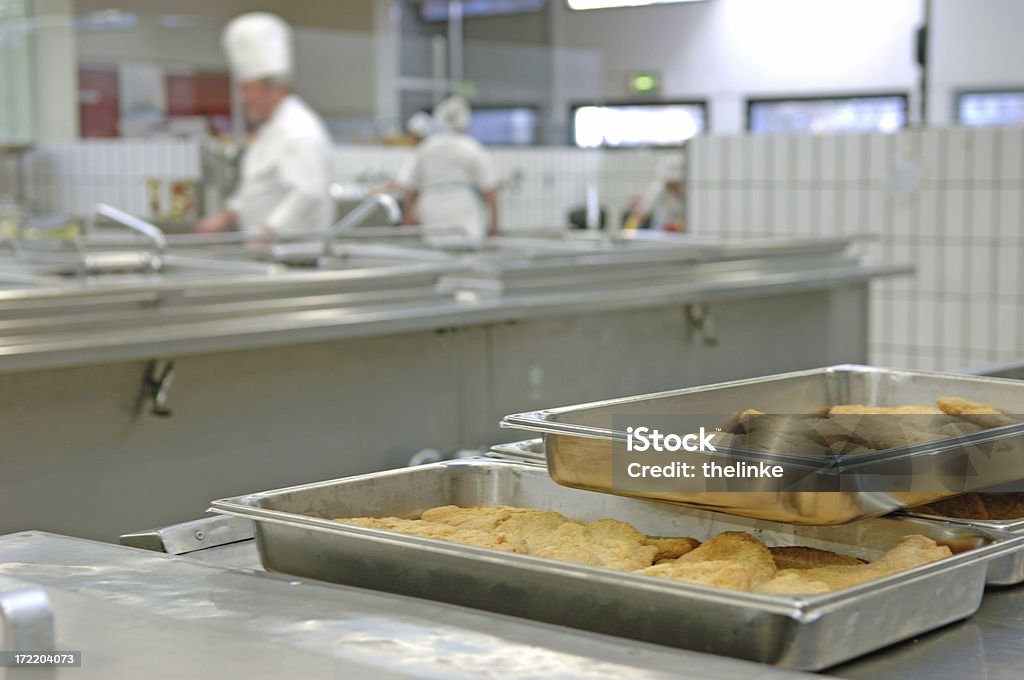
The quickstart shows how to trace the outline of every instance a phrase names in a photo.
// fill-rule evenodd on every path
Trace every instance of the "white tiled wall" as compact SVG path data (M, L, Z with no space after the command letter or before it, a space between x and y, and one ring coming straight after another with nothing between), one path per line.
M503 227L508 230L565 225L569 210L584 205L588 183L597 183L600 203L609 211L609 219L619 219L629 203L630 197L641 193L653 176L653 168L662 152L638 151L605 152L567 148L539 148L521 149L499 148L490 150L500 184L499 199ZM368 146L338 147L334 153L333 167L334 179L343 182L381 182L394 175L413 154L413 150Z
M146 141L124 140L82 140L82 141L40 146L27 155L24 166L25 192L30 208L35 212L58 212L82 215L96 202L105 202L142 217L150 217L146 194L146 178L157 178L164 180L198 180L200 176L200 156L198 142L173 140Z
M146 198L146 178L172 180L201 178L199 142L168 140L84 140L76 143L42 145L27 156L25 163L26 194L33 211L82 214L95 202L106 202L139 216L151 218ZM588 184L597 183L601 204L608 210L610 219L620 219L632 196L640 194L652 178L657 159L666 152L634 151L605 152L567 148L491 149L500 183L499 197L503 227L508 230L565 225L570 209L583 206ZM392 178L413 153L411 149L377 146L345 146L334 149L332 156L332 180L344 183L377 184Z
M690 154L688 221L693 231L726 236L747 236L875 233L879 237L865 245L865 251L875 262L915 264L917 271L914 277L886 279L872 285L871 361L880 365L937 370L952 370L1024 358L1024 129L932 129L908 131L893 135L779 136L710 137L694 141Z

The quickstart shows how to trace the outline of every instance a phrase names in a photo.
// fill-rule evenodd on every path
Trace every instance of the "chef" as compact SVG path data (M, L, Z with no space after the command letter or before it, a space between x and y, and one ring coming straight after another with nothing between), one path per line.
M680 232L684 230L685 207L683 185L684 171L682 158L668 158L660 162L657 167L655 180L649 185L638 203L631 212L624 225L624 229L639 229L650 219L649 228L656 230Z
M416 148L428 137L433 133L435 125L433 117L425 111L416 111L408 120L406 124L406 131L409 146ZM384 183L372 188L371 193L401 193L409 183L415 164L415 157L411 157L402 164L395 176Z
M226 209L204 219L197 226L197 232L210 233L225 231L237 226L244 232L261 236L296 233L327 229L333 217L333 207L327 190L329 135L319 116L290 90L293 62L290 27L273 14L257 12L239 16L229 23L223 34L223 44L235 81L240 84L240 94L247 120L257 128L256 134L243 159L239 186L227 202Z
M467 134L471 112L468 103L462 97L451 97L438 105L434 113L435 122L439 130L421 144L406 182L407 225L417 214L426 237L436 244L452 240L475 247L479 246L487 233L497 235L499 231L499 218L496 195L496 179L493 164L481 144Z

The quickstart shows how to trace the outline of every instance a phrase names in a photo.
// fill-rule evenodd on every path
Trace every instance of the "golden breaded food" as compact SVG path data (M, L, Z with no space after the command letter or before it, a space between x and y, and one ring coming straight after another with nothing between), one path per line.
M419 521L441 523L455 527L485 529L494 529L501 523L513 515L531 513L537 511L501 506L482 506L470 508L464 508L452 505L430 508L422 513Z
M780 571L776 577L758 586L754 591L759 593L787 595L805 595L825 593L832 590L828 583L809 578L799 569Z
M978 426L982 429L987 429L1016 424L1021 421L988 404L973 402L959 397L942 397L937 399L937 403L944 412L959 416L965 420Z
M951 555L950 549L922 536L909 536L872 563L865 564L855 558L805 546L768 548L747 532L723 532L701 544L693 538L648 537L629 524L608 518L589 522L572 520L556 512L501 506L460 507L446 506L426 510L419 519L355 517L335 520L339 522L477 546L734 590L782 594L811 594L844 588Z
M511 515L499 525L500 531L506 542L514 547L515 552L528 553L527 538L538 533L555 531L564 524L571 521L559 513L548 511L535 510L529 513L522 513Z
M755 409L737 410L723 426L728 445L755 450L808 455L845 455L866 453L972 434L981 430L1017 424L1021 421L988 404L978 403L958 397L940 397L935 405L919 404L885 406L851 403L822 408L803 415L768 414Z
M1011 520L1024 518L1024 493L1007 492L1005 493L988 493L978 494L991 520Z
M953 415L961 415L965 414L978 415L998 415L1004 413L988 404L973 402L963 398L955 397L939 397L936 402L942 412Z
M344 518L333 520L340 522L423 537L456 542L483 547L511 551L515 551L512 546L507 543L502 536L485 530L469 528L459 528L439 523L389 517L387 518Z
M705 562L733 562L741 564L749 570L752 585L757 585L772 578L776 572L775 563L768 548L748 533L732 531L719 534L705 542L697 548L666 564L684 565Z
M845 404L829 407L827 414L832 415L941 415L944 411L933 406L927 405L907 405L891 407L873 406L858 404Z
M756 574L748 565L733 561L707 561L695 563L681 563L677 560L655 565L635 572L642 575L654 576L732 590L749 591L752 587Z
M591 522L577 522L555 512L504 506L482 506L463 508L455 506L442 506L424 511L420 519L382 518L341 518L336 521L449 541L607 568L630 571L650 566L658 553L681 554L699 543L693 539L677 538L659 545L650 542L649 538L629 524L611 519L602 519Z
M658 549L652 561L656 563L665 560L672 560L690 552L700 546L700 542L695 539L689 538L657 537L652 537L648 536L646 541L647 545L651 545Z
M924 536L915 534L905 536L891 549L878 558L870 562L868 566L875 568L888 570L893 573L939 560L952 555L952 551L946 546L937 544L934 540Z
M913 508L915 511L958 519L999 520L1011 520L1024 518L1024 493L1008 492L1006 493L969 493Z
M633 571L650 565L657 551L656 547L631 540L616 531L606 531L601 527L594 527L594 523L583 523L567 522L553 531L539 532L525 538L527 554L570 562L626 571Z
M977 519L986 520L990 518L986 507L977 493L968 493L938 501L914 508L915 511L957 519Z
M800 569L785 569L778 572L775 579L754 587L757 592L777 592L784 587L789 594L820 592L820 584L825 584L829 590L840 590L952 556L952 552L948 547L939 545L929 538L918 535L910 535L902 538L896 546L872 562L859 565L834 565Z
M768 548L778 569L802 569L833 565L855 566L865 562L855 557L804 546L782 546Z

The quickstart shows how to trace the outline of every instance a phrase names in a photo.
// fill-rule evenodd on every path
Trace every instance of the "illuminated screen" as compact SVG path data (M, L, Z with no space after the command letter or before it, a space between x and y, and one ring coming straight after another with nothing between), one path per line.
M462 0L462 16L467 17L497 15L539 11L544 9L546 5L546 0ZM449 17L448 0L423 0L420 4L420 16L425 21L447 21Z
M666 103L659 104L589 105L575 107L573 114L573 134L575 145L585 148L617 147L678 146L706 129L706 107L700 103Z
M748 102L748 128L753 132L764 133L787 132L803 132L818 133L848 131L866 131L893 132L907 125L907 98L903 95L887 95L883 96L859 96L781 100L752 100Z
M538 113L536 109L528 107L510 107L506 108L483 108L473 109L469 134L485 145L506 146L518 146L533 145L537 143Z
M962 125L979 127L984 126L1017 126L1024 125L1024 91L994 91L984 92L961 93L957 98L958 120Z

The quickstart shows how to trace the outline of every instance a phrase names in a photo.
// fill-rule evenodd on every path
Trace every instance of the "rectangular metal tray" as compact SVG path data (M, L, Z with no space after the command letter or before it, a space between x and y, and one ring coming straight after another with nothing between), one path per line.
M986 584L996 586L1013 585L1024 582L1024 543L1019 550L991 560L987 571ZM493 446L488 456L504 460L519 461L525 463L546 466L546 459L543 439L538 438ZM956 519L907 510L899 514L903 516L919 518L930 521L950 522L984 530L1004 531L1016 534L1024 534L1024 519L1000 521L972 520Z
M808 414L833 405L851 403L883 406L933 402L939 396L956 396L992 404L1010 413L1024 414L1024 385L1021 381L849 365L837 366L510 415L504 419L501 426L543 433L549 473L560 485L662 501L772 521L812 525L839 524L872 517L966 492L1024 479L1024 423L994 428L970 435L905 446L840 459L852 472L872 473L885 466L912 465L914 488L885 491L856 489L837 491L827 486L794 490L709 491L693 492L684 490L643 493L613 488L612 445L621 449L627 433L612 424L630 416L641 417L662 414L727 414L751 408L774 414ZM750 458L825 467L835 462L823 457L753 452ZM819 475L822 483L835 484L835 476ZM975 474L966 477L954 471L973 468ZM949 488L951 478L959 487Z
M268 570L455 604L635 639L795 668L821 669L971 615L980 604L988 561L1015 548L1024 537L910 518L883 518L840 527L793 527L576 490L556 485L540 466L478 457L311 484L215 501L211 510L254 520L262 562ZM628 522L650 535L707 537L726 530L747 530L772 545L797 544L835 550L871 559L892 546L904 535L918 533L974 550L937 562L834 593L799 597L736 592L338 523L328 518L351 516L417 517L427 508L449 504L465 506L498 504L558 511L574 519L591 520L608 517Z
M990 561L987 573L986 584L996 586L1006 586L1024 583L1024 544L1020 549ZM939 521L954 525L962 526L973 530L1005 532L1016 535L1024 536L1024 519L1006 520L978 520L949 518L942 516L919 512L908 511L900 514L907 517L918 518L929 521Z
M537 438L529 440L494 445L486 455L494 458L547 465L543 439Z

